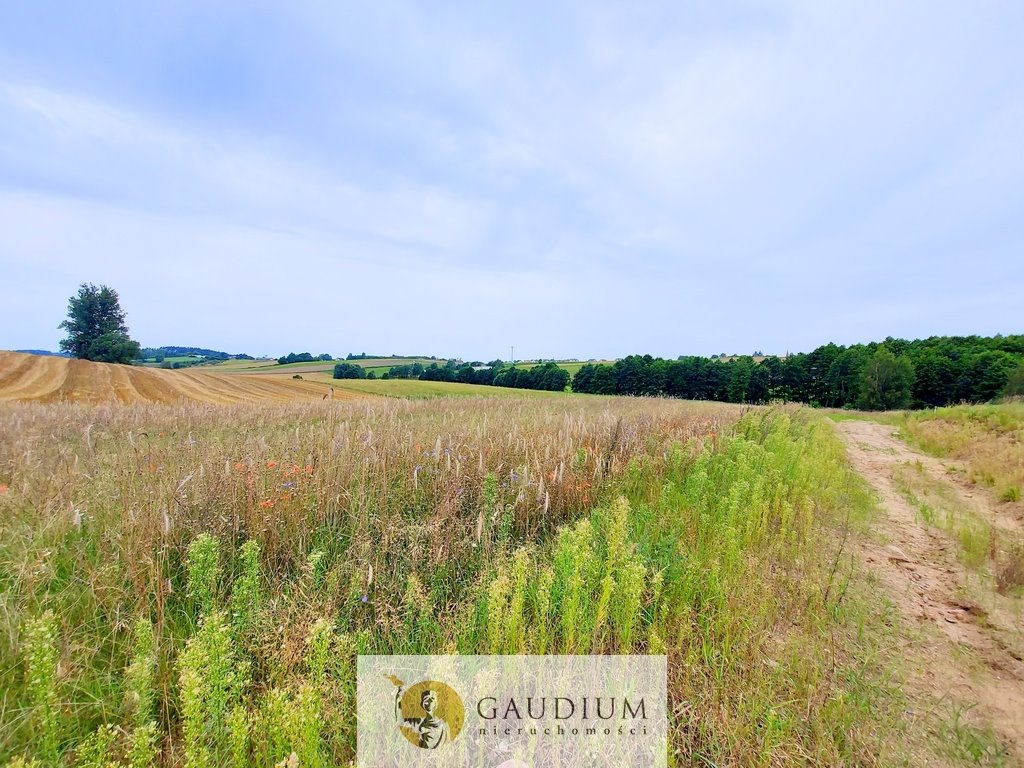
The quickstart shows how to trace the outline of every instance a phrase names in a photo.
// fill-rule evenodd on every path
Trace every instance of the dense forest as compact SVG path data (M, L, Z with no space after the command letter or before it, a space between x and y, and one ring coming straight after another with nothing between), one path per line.
M753 357L738 357L726 360L684 356L674 360L635 355L619 360L613 365L584 365L571 381L575 392L628 395L660 395L689 399L755 403L795 401L819 406L876 410L938 406L962 402L984 402L1000 396L1024 394L1024 335L985 337L936 337L912 341L888 338L882 343L859 344L846 347L829 343L808 353L766 358L756 363Z

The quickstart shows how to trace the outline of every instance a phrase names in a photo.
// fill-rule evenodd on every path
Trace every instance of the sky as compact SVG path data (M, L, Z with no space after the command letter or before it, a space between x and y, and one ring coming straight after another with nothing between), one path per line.
M117 289L132 336L145 346L188 345L259 356L297 352L422 354L469 359L520 359L808 351L824 343L1024 331L1024 3L946 0L578 2L448 3L177 0L173 3L52 2L0 3L0 349L57 349L69 298L84 281Z

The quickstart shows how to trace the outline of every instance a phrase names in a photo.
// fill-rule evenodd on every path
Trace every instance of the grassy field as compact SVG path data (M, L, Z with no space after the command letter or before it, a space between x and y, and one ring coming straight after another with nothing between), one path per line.
M428 366L434 363L443 366L446 361L426 358L407 359L397 358L373 358L364 360L293 363L279 366L275 361L245 361L231 360L215 365L212 370L220 372L242 374L293 375L298 374L310 379L309 374L325 373L329 376L338 362L348 362L362 366L368 373L372 372L379 378L394 366L418 363ZM561 362L557 364L573 375L586 363L582 362ZM526 369L534 367L538 363L517 363L515 367ZM615 361L597 361L602 364L610 364ZM321 381L323 377L311 377ZM453 391L453 394L466 394L460 393Z
M966 466L966 479L993 493L1002 502L1015 508L1020 514L1024 514L1024 507L1021 503L1024 495L1024 401L1019 401L998 405L959 406L907 413L898 420L903 436L926 452L936 456L961 460Z
M93 407L7 403L0 407L0 687L0 761L33 756L43 765L271 766L294 753L302 766L344 765L354 757L353 664L355 653L667 653L669 660L671 765L884 764L896 743L898 699L890 688L878 600L841 552L846 530L870 514L871 497L845 466L842 447L826 422L808 409L767 410L674 401L550 395L527 397L519 397L274 405ZM360 386L427 382L354 382Z
M562 362L558 361L557 365L565 370L569 372L570 376L573 376L585 365L589 363L586 361ZM523 363L516 363L515 368L530 369L540 364L533 362L525 362ZM615 360L601 360L594 363L595 364L609 365L614 364Z
M236 372L241 370L256 369L260 369L270 367L279 367L276 360L265 360L259 359L255 360L235 359L231 359L217 362L214 368L219 372Z
M565 397L564 393L555 393L551 392L448 382L423 381L412 379L377 380L353 379L334 380L329 374L313 374L306 377L310 381L324 382L337 391L365 395L377 395L389 397L419 399L446 397L465 397L469 396L542 398ZM577 398L586 398L592 396L582 395Z
M204 358L198 355L188 355L184 356L166 356L161 362L157 362L156 358L147 358L143 360L142 365L150 367L159 367L165 363L173 365L175 362L182 363L196 363L201 362Z
M388 371L393 366L417 363L427 366L434 363L443 366L447 360L432 360L428 358L366 358L368 359L301 362L280 365L274 360L230 360L217 364L216 369L234 373L253 372L267 373L276 372L302 373L308 371L333 371L335 364L347 362L380 373Z

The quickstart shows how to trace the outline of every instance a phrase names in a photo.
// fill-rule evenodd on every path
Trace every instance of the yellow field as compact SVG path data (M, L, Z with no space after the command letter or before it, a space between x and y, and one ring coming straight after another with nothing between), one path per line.
M286 402L322 399L332 393L325 382L294 380L289 377L252 375L242 376L215 373L194 369L168 370L98 363L81 360L0 351L0 401L13 400L42 402L111 403L166 403L193 402L215 404L229 404L241 402ZM357 393L336 388L332 396L337 399L353 399L361 396Z

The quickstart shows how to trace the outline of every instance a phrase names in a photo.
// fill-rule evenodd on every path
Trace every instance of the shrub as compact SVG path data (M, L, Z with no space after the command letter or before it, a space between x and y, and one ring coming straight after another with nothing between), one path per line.
M361 379L366 378L366 373L364 367L351 363L339 363L334 367L333 374L333 379Z

